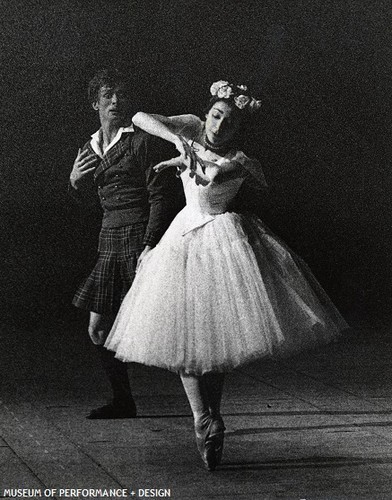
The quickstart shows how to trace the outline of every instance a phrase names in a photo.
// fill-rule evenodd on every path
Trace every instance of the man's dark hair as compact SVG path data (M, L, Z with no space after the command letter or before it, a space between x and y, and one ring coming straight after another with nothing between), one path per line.
M105 86L111 88L120 87L125 94L128 95L130 94L130 85L129 78L122 72L116 68L106 68L98 70L94 76L90 81L88 87L88 99L91 104L95 103L98 99L100 89Z

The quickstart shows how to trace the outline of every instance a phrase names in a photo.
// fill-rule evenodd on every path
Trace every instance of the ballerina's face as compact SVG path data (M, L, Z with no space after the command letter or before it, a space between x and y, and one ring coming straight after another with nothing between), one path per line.
M229 142L237 133L241 125L241 118L238 113L231 105L224 101L217 101L212 106L206 115L205 130L207 139L212 145L221 146Z

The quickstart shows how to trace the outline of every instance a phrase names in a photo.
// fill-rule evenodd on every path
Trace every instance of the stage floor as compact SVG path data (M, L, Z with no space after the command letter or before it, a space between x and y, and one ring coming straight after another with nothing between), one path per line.
M33 332L3 325L1 333L0 454L0 497L14 496L36 498L109 498L140 498L165 497L179 500L290 499L392 499L392 337L389 325L360 326L338 343L282 361L262 361L228 375L224 396L223 412L227 430L222 465L212 474L204 469L194 442L190 410L177 375L162 370L133 365L129 369L139 413L136 419L93 421L84 418L89 410L104 403L111 395L94 350L78 321L58 321L57 325L43 327Z

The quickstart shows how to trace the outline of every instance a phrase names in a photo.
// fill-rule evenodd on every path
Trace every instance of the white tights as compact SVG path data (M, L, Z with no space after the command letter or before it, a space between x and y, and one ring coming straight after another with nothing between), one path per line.
M224 379L224 373L208 373L201 376L182 374L180 375L194 418L196 432L205 428L208 424L212 417L214 419L220 418L220 410Z

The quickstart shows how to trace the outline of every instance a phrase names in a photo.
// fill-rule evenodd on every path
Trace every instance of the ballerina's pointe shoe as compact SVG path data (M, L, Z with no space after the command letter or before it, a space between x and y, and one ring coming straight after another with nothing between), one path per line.
M202 429L198 428L196 431L196 441L199 452L206 467L209 471L214 471L217 465L219 465L221 461L223 449L224 433L225 427L222 418L214 419L210 418L209 422Z

